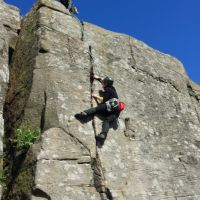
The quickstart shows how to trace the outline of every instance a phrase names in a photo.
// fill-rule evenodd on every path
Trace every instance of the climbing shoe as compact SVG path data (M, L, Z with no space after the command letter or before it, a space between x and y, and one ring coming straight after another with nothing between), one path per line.
M86 112L83 112L75 114L75 118L79 120L84 119L88 116Z
M102 148L102 147L104 144L106 137L106 135L102 133L100 133L100 134L96 136L96 144L98 148Z
M100 134L96 136L96 140L103 141L106 139L106 135L104 133L100 133Z

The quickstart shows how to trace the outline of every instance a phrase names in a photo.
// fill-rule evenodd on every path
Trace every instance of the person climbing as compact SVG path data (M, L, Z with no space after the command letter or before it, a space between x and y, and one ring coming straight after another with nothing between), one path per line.
M60 0L61 3L73 14L78 14L78 12L77 8L73 5L72 0Z
M113 82L112 78L108 77L108 76L103 79L96 75L94 75L93 78L98 81L102 84L103 90L99 91L99 95L92 93L92 97L98 102L100 101L100 103L96 106L82 112L75 114L75 118L79 120L83 120L89 117L99 114L104 116L104 119L102 125L102 129L101 133L96 136L97 141L99 141L103 144L107 136L110 127L110 123L117 121L118 118L120 114L119 104L119 100L118 95L115 88L113 86Z

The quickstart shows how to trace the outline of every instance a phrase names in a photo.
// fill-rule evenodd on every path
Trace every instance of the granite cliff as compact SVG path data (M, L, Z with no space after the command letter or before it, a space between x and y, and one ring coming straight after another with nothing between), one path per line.
M27 152L15 153L11 156L6 154L11 169L7 189L4 193L4 199L22 200L103 200L107 199L128 200L200 200L200 87L189 79L181 63L175 58L153 49L142 42L127 35L115 33L85 22L81 23L64 8L59 2L51 0L39 0L23 20L19 28L20 17L17 10L0 1L0 24L1 28L0 45L0 57L1 61L0 70L0 129L2 138L5 128L5 137L12 139L15 129L20 127L27 126L40 129L42 133L41 137ZM74 114L95 105L91 97L91 90L98 91L101 87L98 82L90 82L90 75L91 71L101 76L108 75L114 78L116 87L122 101L126 102L126 110L120 114L118 130L110 129L108 136L102 148L96 147L95 136L101 129L101 121L98 117L88 123L82 124L74 118ZM12 146L8 145L5 151L7 152ZM8 73L10 78L8 83Z

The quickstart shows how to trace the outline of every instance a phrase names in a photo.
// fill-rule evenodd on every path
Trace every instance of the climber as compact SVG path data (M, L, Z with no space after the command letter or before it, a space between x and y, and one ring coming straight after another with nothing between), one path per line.
M97 102L101 101L100 102L97 107L93 107L80 113L75 114L75 118L79 120L82 120L95 115L95 114L99 114L104 116L104 119L102 125L102 129L101 133L97 136L96 137L97 141L104 143L105 140L107 136L108 130L109 132L110 123L112 123L117 120L120 114L119 104L119 100L118 95L115 88L113 86L113 81L110 77L106 77L103 79L96 75L92 77L102 83L103 91L99 91L100 96L92 92L92 96Z
M77 8L73 5L72 0L60 0L61 3L73 14L78 14L78 12Z

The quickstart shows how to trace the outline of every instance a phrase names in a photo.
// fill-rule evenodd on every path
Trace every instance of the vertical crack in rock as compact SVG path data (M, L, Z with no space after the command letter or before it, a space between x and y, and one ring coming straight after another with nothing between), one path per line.
M200 123L200 114L197 109L195 105L193 104L193 100L192 99L196 100L197 102L198 103L199 103L199 99L197 95L196 96L195 92L190 84L187 84L187 87L188 91L191 101L191 105L193 105L193 107L196 113L198 121L199 121L199 125Z
M90 85L91 99L91 107L93 107L92 94L93 90L94 90L93 86L94 78L93 79L94 71L94 60L92 54L92 48L93 47L89 46L89 50L90 62Z
M92 168L94 172L94 185L97 191L98 192L99 192L101 199L101 200L105 200L110 199L108 200L113 200L113 197L111 192L109 188L107 188L105 182L105 178L102 165L101 162L98 152L97 150L96 156L97 157L93 159L92 164Z
M84 41L84 22L82 20L78 20L80 19L73 14L71 12L69 15L75 19L76 19L80 26L81 32L81 41Z
M84 23L81 19L80 23L81 25L81 40L84 41Z
M187 86L188 92L190 96L194 97L197 101L198 103L199 101L199 99L195 92L195 89L194 91L192 87L188 82Z
M45 125L45 115L46 111L47 99L47 95L45 90L44 92L44 104L41 114L40 126L41 132L43 132Z
M9 46L8 55L8 64L10 67L11 62L14 52L14 48L10 47Z
M132 60L131 66L133 69L136 65L136 62L134 54L133 47L131 43L131 37L129 37L129 42L130 52Z
M92 109L94 106L93 97L92 99L92 94L94 91L94 86L93 84L94 80L93 75L94 77L94 59L92 53L92 48L93 47L89 46L89 50L90 62L90 93L91 97L90 104ZM92 124L94 132L94 136L96 136L97 133L96 128L95 122L95 118L92 119Z
M105 182L105 178L100 158L98 153L97 146L96 147L96 159L95 157L92 161L92 167L94 174L94 185L97 191L98 192L99 192L101 200L105 200L110 199L108 200L113 200L113 198L109 188L106 187ZM93 101L92 94L94 90L94 84L93 86L94 78L93 79L94 71L94 59L92 53L92 48L93 47L89 46L90 64L90 83L91 101L91 107L94 107L94 103ZM94 132L94 136L98 135L97 134L95 119L93 117L92 124Z
M78 19L75 15L72 15L72 17L74 17L78 22L80 26L81 32L81 41L84 41L84 22L83 21Z

